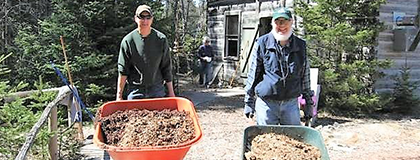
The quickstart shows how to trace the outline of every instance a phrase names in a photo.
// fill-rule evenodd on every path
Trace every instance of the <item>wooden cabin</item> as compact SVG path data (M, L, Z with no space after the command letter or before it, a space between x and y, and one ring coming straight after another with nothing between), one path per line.
M379 12L379 20L384 23L384 29L378 36L377 58L380 60L388 59L393 61L391 68L383 70L386 76L375 83L375 92L391 92L395 86L393 78L399 75L402 66L407 65L410 69L410 82L420 81L420 46L417 46L414 51L407 51L412 44L420 28L416 26L398 26L396 23L396 19L401 16L406 17L413 17L419 14L419 0L387 0L386 3L381 5ZM420 95L420 90L419 88L414 92L418 95Z
M283 6L293 9L293 0L208 0L207 7L208 33L217 56L213 74L221 80L229 85L235 82L241 86L246 77L249 56L255 40L259 36L271 31L271 19L274 9ZM379 19L384 23L385 28L378 36L377 57L380 61L388 59L394 62L391 68L383 70L386 76L375 83L375 91L380 92L391 92L395 82L391 79L398 74L402 66L406 64L410 67L410 81L414 82L420 80L420 51L419 47L413 51L407 51L419 29L415 26L396 27L395 17L399 15L410 16L416 16L419 12L419 0L387 0L387 2L380 7ZM301 29L296 27L301 20L294 15L295 22L294 29L299 32ZM416 89L416 93L420 96L420 89Z
M242 85L248 69L248 59L256 38L271 31L271 21L273 11L279 7L284 6L291 8L293 8L293 0L213 0L209 0L207 6L208 30L208 34L211 39L211 44L216 52L216 62L214 63L213 74L214 76L219 78L220 82L227 82L229 86L233 83Z

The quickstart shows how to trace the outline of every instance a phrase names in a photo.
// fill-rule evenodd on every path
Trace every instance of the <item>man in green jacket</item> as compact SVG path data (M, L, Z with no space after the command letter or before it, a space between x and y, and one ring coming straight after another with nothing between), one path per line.
M171 57L169 51L169 47L167 39L165 35L157 30L151 27L153 20L153 14L151 8L146 5L140 5L136 10L134 18L138 27L123 38L119 52L118 65L118 70L119 74L117 84L117 91L116 100L122 100L124 89L127 83L127 90L128 92L127 99L154 98L167 96L171 97L175 97L172 81L172 70ZM167 93L165 93L164 83L165 85L166 83Z

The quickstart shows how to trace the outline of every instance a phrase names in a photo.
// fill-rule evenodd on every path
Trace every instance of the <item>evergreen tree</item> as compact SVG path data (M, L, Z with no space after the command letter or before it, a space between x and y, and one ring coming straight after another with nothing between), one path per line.
M316 67L320 68L321 83L322 87L321 105L328 107L330 109L346 109L360 111L372 111L378 109L382 104L378 95L373 92L373 85L376 79L382 74L377 70L389 66L389 61L376 61L375 54L376 38L380 30L382 25L377 18L379 14L379 6L385 2L384 0L323 0L315 0L310 4L302 0L296 1L296 11L297 15L303 18L304 37L307 41L308 47L308 52L311 59L312 67Z
M108 65L111 61L111 55L104 54L95 48L95 44L92 39L88 30L83 24L84 15L82 10L83 4L76 1L68 1L64 3L60 0L52 0L53 8L53 12L51 16L39 22L39 29L32 26L23 27L19 32L15 40L18 47L15 52L14 57L17 63L13 65L12 72L15 80L23 80L33 85L39 75L44 76L47 82L52 82L55 86L59 86L63 85L61 81L51 67L50 61L54 61L62 70L65 74L63 67L64 63L64 57L60 41L60 36L63 36L65 41L65 47L74 82L84 88L89 83L101 82L104 78L109 77L110 69Z
M412 82L408 79L410 79L410 67L408 67L406 63L405 66L401 67L400 74L393 77L394 82L395 86L392 94L393 96L392 107L390 108L392 111L396 111L402 113L410 113L420 106L419 103L420 103L420 99L415 96L414 91L415 90L419 87L419 83L418 81Z
M32 8L37 8L46 12L40 16L25 16L27 23L14 23L15 31L13 45L6 45L10 49L0 54L13 53L3 64L9 66L12 74L0 75L0 78L13 79L10 83L11 87L23 82L32 84L37 81L40 74L50 86L60 86L64 85L51 67L50 61L54 62L59 69L67 76L67 72L64 66L64 57L60 41L60 36L64 36L65 47L72 76L74 82L81 92L89 95L88 103L94 103L106 94L108 98L114 98L117 73L117 61L120 43L124 36L137 27L134 21L134 13L138 5L147 4L153 8L154 16L154 22L152 26L167 35L172 46L175 35L173 31L174 18L171 7L173 1L135 0L116 1L112 0L93 0L89 1L79 0L47 0L42 2L42 6L49 6L47 11L44 7L33 5ZM190 9L188 19L181 21L188 24L184 32L184 41L179 43L184 46L183 54L190 54L198 47L202 35L205 30L196 13L204 13L193 5L191 0L185 0L184 6L183 10ZM18 2L13 2L12 5L22 5L27 2L23 0ZM14 14L8 18L18 19L22 15ZM31 84L25 90L36 89ZM191 58L187 55L182 57Z
M82 92L87 91L89 92L94 91L98 93L88 93L91 99L96 99L105 93L114 99L115 88L117 73L117 69L116 65L121 39L128 33L137 27L134 21L134 13L137 6L141 4L147 4L155 8L154 12L156 19L160 19L162 4L150 0L140 1L131 0L123 1L113 1L109 0L101 1L89 1L51 0L52 10L50 16L42 20L36 25L22 26L15 40L17 47L12 50L13 54L12 58L14 63L11 63L10 67L13 77L8 77L14 79L12 86L22 81L33 84L37 79L38 75L44 77L46 82L50 82L54 86L60 86L64 85L51 67L50 61L53 61L66 76L67 72L64 66L64 57L60 41L60 36L64 36L65 47L73 80Z

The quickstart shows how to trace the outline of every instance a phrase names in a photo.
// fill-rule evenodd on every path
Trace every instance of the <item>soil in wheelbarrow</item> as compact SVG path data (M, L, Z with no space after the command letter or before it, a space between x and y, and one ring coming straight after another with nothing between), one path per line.
M194 125L192 119L187 112L167 109L161 111L153 110L142 110L134 109L132 110L118 111L106 117L100 119L102 129L105 135L107 144L119 147L148 147L159 146L178 145L191 140L194 138Z
M321 154L319 149L309 144L304 143L289 137L285 135L272 133L265 134L259 135L254 138L251 143L251 151L245 153L246 160L290 160L294 159L311 160L321 160Z

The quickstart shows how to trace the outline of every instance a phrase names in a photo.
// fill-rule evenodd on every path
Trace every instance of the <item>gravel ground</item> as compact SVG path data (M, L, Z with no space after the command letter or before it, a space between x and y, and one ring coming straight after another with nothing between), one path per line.
M316 129L322 133L331 160L363 159L398 160L420 159L420 119L416 118L393 116L393 118L371 119L355 119L325 115L320 115ZM242 112L243 100L243 96L224 97L213 101L202 103L196 107L203 133L202 139L197 143L192 146L185 158L187 160L219 160L242 159L243 132L246 127L255 124L254 120L248 119L244 117Z
M376 120L374 119L347 119L348 121L344 123L334 123L331 125L318 126L317 129L320 130L323 136L331 159L341 160L354 159L364 159L397 160L405 160L420 159L420 119L407 117L399 120L389 119Z
M331 160L358 160L362 159L377 160L420 160L420 120L419 115L410 117L395 115L381 115L375 116L382 118L358 119L340 117L324 114L320 114L315 129L321 132ZM217 98L207 102L200 103L195 106L203 132L203 136L200 141L192 146L184 159L187 160L238 160L242 158L243 133L245 128L255 124L255 120L246 118L243 114L243 96L233 96L229 97ZM182 91L211 92L215 90L199 88L196 84L192 84L186 81L182 87Z
M196 144L192 146L185 158L185 160L210 160L223 159L227 160L232 159L241 159L242 152L243 132L246 127L254 124L254 122L242 116L242 105L243 107L242 97L238 96L233 97L223 98L213 101L204 103L196 107L203 133L202 139Z

